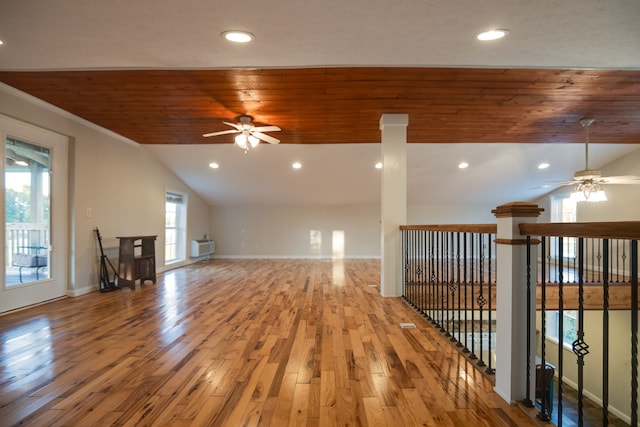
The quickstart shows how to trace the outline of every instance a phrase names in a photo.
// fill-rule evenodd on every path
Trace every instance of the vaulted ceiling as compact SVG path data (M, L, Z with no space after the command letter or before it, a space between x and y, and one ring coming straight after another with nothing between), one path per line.
M437 176L464 190L470 178L435 172L442 166L430 159L449 159L454 167L466 151L450 144L477 144L475 163L486 164L502 155L500 150L508 144L543 144L529 160L553 158L564 166L544 177L525 174L517 187L498 196L502 198L532 198L549 190L527 191L544 180L567 179L583 160L579 146L554 152L557 143L584 143L584 131L577 121L585 115L597 118L591 129L592 142L610 146L600 154L601 162L619 157L640 143L640 5L636 0L621 0L614 5L596 0L579 0L534 2L498 0L449 2L368 0L309 2L269 2L140 0L135 2L27 1L0 3L0 81L143 145L211 203L264 202L241 187L228 191L236 179L218 177L225 191L215 189L206 167L197 177L179 160L175 145L182 145L185 157L204 159L227 158L231 169L245 168L214 147L231 145L231 135L203 139L202 133L228 129L221 121L234 121L239 114L250 114L257 123L281 126L279 149L305 156L298 148L280 148L287 145L347 144L345 154L356 157L376 157L369 145L380 142L379 119L384 112L409 114L408 142L416 145L410 165L410 184L438 197ZM256 39L248 45L233 46L219 36L228 28L251 31ZM478 32L494 28L509 28L508 37L487 44L474 39ZM326 191L326 203L358 199L356 195L372 192L362 186L331 200L335 187ZM494 191L508 171L494 168L474 178L488 179ZM353 174L353 159L347 162L344 180ZM339 160L330 167L341 177ZM295 191L279 188L280 193L295 195ZM423 195L417 202L431 201ZM281 196L283 202L297 201Z

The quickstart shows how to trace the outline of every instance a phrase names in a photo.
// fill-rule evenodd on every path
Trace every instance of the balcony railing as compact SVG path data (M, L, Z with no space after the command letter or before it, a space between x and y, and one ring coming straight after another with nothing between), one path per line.
M401 226L403 298L446 336L485 373L500 375L502 369L515 369L511 375L526 383L525 392L517 399L529 404L537 403L539 417L562 425L567 403L566 392L569 386L577 391L576 425L584 425L586 398L600 406L602 426L616 418L637 426L638 388L638 241L640 237L640 222L613 223L519 224L520 238L505 239L497 224ZM523 293L522 305L506 308L498 305L498 292ZM502 337L495 318L520 328ZM527 347L508 355L494 353L505 348L518 347L515 340ZM512 247L512 258L499 255L498 245ZM556 319L557 331L550 331L550 319ZM497 283L496 277L508 278L511 283ZM546 388L536 389L545 379L549 382ZM565 317L575 323L565 327ZM522 375L517 374L517 366L523 366Z
M36 274L36 278L44 278L41 274L48 264L49 232L46 224L38 223L6 223L5 250L5 276L6 284L10 286L25 281L30 281L35 279L23 278L22 270L26 268L34 270ZM25 259L29 257L36 257L34 262L26 263ZM28 267L30 265L35 267Z
M542 402L539 418L551 420L550 407L558 407L553 418L560 427L563 423L563 413L565 383L570 383L577 389L577 425L583 425L585 417L584 402L586 395L601 405L602 425L608 425L613 414L635 426L638 421L638 242L640 236L640 222L606 223L526 224L520 225L520 233L527 236L529 252L536 255L527 259L538 264L537 296L535 305L539 311L537 323L541 338L537 354L540 366L554 366L557 379L556 396ZM557 312L557 344L550 350L547 337L548 316ZM571 324L564 324L566 310L576 311ZM573 249L570 257L564 249L568 244ZM528 286L534 286L533 279L528 277ZM532 237L541 241L532 243ZM528 394L526 401L532 400Z
M441 225L409 226L401 227L403 246L403 298L439 329L480 367L485 368L486 372L492 374L494 369L495 339L495 315L494 308L496 292L495 285L495 223L484 225Z

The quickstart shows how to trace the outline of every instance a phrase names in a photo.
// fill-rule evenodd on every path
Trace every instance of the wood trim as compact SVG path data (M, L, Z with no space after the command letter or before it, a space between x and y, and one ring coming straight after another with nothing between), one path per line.
M252 114L255 123L277 125L283 129L276 136L285 144L366 143L380 142L379 118L383 114L408 114L410 118L407 134L407 143L552 143L584 143L584 132L577 120L585 113L597 112L597 125L590 130L593 141L620 144L637 144L640 128L637 118L637 106L640 102L640 70L601 70L399 67L330 67L312 68L162 70L6 71L0 71L0 81L140 144L231 144L232 138L201 138L203 133L227 129L220 121L234 121L238 114ZM579 102L579 109L565 107ZM358 132L353 131L353 123L358 123Z
M498 238L493 241L497 244L508 245L526 245L528 240L524 239L508 239ZM532 243L533 245L533 241L532 239Z
M410 230L417 231L431 231L454 232L467 232L476 233L495 234L497 231L497 224L441 224L437 225L400 225L400 231Z
M545 210L539 207L535 204L526 202L512 202L497 207L497 208L491 211L497 218L524 217L537 217Z
M575 237L611 239L619 239L640 240L640 221L630 221L626 222L589 222L567 223L544 223L520 224L519 228L521 235L540 236L552 236Z
M609 310L630 310L631 306L631 285L628 283L617 283L609 285ZM598 283L584 284L584 301L583 305L585 310L603 310L603 289L602 284ZM573 284L563 284L563 308L566 310L578 310L578 295L579 285ZM545 307L546 310L559 310L559 297L558 299L559 287L555 282L554 284L547 284L545 292L546 296ZM541 311L541 293L542 289L539 284L536 288L536 308Z

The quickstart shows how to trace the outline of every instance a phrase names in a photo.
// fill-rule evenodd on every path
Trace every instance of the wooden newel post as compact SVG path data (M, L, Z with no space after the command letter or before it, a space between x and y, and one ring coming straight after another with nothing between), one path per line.
M534 204L525 202L513 202L496 207L492 212L497 217L497 232L496 236L497 260L496 347L496 364L495 391L510 404L526 398L527 338L529 337L530 360L535 360L535 323L536 307L535 303L537 278L536 251L531 251L531 267L529 273L533 280L530 292L533 303L527 312L527 260L526 237L520 234L519 225L525 223L535 223L543 209ZM534 364L530 363L529 369L531 393L535 384ZM527 324L527 315L530 320ZM526 332L529 324L529 333Z

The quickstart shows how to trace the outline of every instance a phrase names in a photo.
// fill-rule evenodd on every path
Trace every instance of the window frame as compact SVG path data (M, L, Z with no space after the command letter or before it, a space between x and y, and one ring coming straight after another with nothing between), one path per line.
M186 232L188 199L188 195L179 191L169 190L165 190L165 227L164 250L164 264L169 265L185 261L186 259ZM173 221L169 221L168 214L170 213L174 214ZM173 256L167 257L168 250L171 250ZM168 210L170 205L176 208L172 211ZM173 236L172 240L168 238L170 231Z

